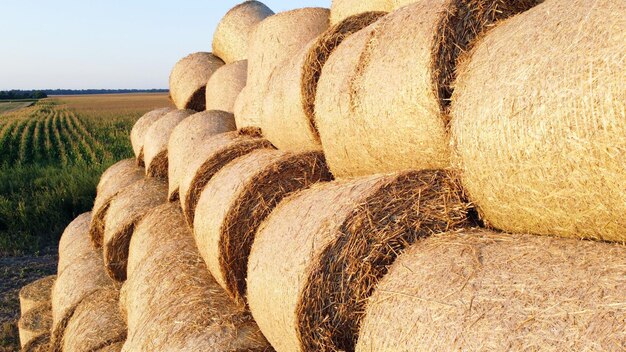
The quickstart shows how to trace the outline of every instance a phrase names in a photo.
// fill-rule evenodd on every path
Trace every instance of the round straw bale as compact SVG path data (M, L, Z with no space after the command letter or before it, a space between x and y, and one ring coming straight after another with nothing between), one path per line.
M212 75L207 84L206 91L206 110L219 110L227 112L234 113L234 107L235 101L242 90L246 86L247 74L247 59L229 64L225 65L220 68Z
M93 248L92 251L84 255L67 266L63 272L59 273L56 281L53 286L51 295L52 307L51 352L61 351L65 329L76 308L83 300L87 296L100 289L114 285L113 281L108 277L102 264L102 254Z
M270 347L249 315L242 308L235 306L226 294L210 275L198 252L191 233L185 222L181 209L177 203L168 203L152 210L137 227L136 233L131 242L129 262L135 263L123 288L125 308L128 321L128 339L124 347L124 351L187 350L234 351L245 350L264 350Z
M125 341L126 340L119 342L110 345L98 350L97 352L121 352L123 348Z
M190 157L188 165L185 170L185 173L181 179L179 187L181 205L187 221L190 226L193 225L195 209L201 193L207 183L213 176L218 171L225 165L236 158L249 153L254 150L264 148L272 148L272 145L267 140L240 134L237 132L229 132L215 136L192 151Z
M168 107L166 108L156 109L145 114L135 123L131 131L130 137L133 150L136 157L139 166L143 166L144 162L143 157L143 149L144 145L145 135L148 129L153 123L174 109Z
M144 149L145 169L146 175L154 177L161 177L166 178L168 175L168 143L170 135L178 124L195 113L193 110L174 110L152 124L146 133Z
M167 201L167 183L161 180L149 178L137 182L123 189L111 200L111 204L106 216L103 248L105 268L108 273L115 281L124 281L126 278L126 267L128 255L128 246L137 222L141 220L149 210Z
M322 8L303 8L276 14L267 18L257 25L255 29L251 32L248 53L248 72L246 93L242 97L245 101L239 103L242 108L241 115L235 114L237 128L254 127L260 127L260 112L262 95L275 68L294 55L307 43L318 36L328 28L329 24L328 18L330 10Z
M398 258L370 298L360 333L357 351L492 350L530 351L534 350L557 351L617 351L626 348L626 311L624 303L626 288L626 246L613 244L539 236L503 234L482 230L449 233L430 237L415 244Z
M50 302L51 296L51 289L56 279L56 275L50 275L35 281L23 287L19 292L20 309L21 315L25 315L25 313L34 308L45 303Z
M50 301L48 301L33 308L21 316L18 322L18 329L21 347L23 347L33 340L42 335L49 333L52 325L52 317Z
M126 159L119 162L108 168L103 174L97 187L97 193L92 212L92 217L89 229L89 235L93 245L97 248L102 247L102 241L105 225L104 221L112 198L122 189L127 186L140 180L144 177L144 172L143 168L136 166L134 159Z
M283 198L292 192L306 188L319 181L329 181L331 176L327 169L321 153L317 152L295 153L266 149L260 149L234 160L223 168L208 182L198 201L194 223L194 236L200 252L214 278L238 304L245 306L245 283L247 271L247 260L257 228Z
M392 3L391 5L391 0L333 0L330 9L330 21L331 25L335 25L352 16L369 12L387 12L391 11Z
M353 33L371 24L385 14L384 12L369 12L349 17L340 23L330 28L321 35L310 42L297 53L275 69L264 93L260 125L264 135L273 145L282 150L299 151L322 150L318 133L315 125L314 106L318 82L323 67L329 56L342 41Z
M98 351L113 344L125 341L126 337L126 326L120 315L118 306L119 290L114 287L109 287L97 291L86 297L77 307L67 325L63 340L63 351Z
M76 260L81 258L85 255L91 253L94 249L90 239L89 232L90 224L92 220L92 212L88 212L80 215L76 218L67 226L62 235L59 242L59 256L57 269L57 273L60 274L65 270L65 268Z
M528 12L502 24L485 36L461 69L452 107L453 120L451 126L456 152L455 165L462 173L462 182L487 225L510 232L525 233L626 242L626 210L626 104L626 71L624 67L626 28L626 2L604 0L594 2L554 0L540 5ZM535 29L535 23L541 23L541 30ZM533 38L532 45L528 46L528 38ZM519 55L522 46L524 55Z
M467 204L462 201L462 194L453 175L445 171L422 170L422 171L383 175L318 184L283 200L258 230L249 259L248 267L247 296L251 311L264 334L277 350L304 351L340 351L353 350L366 298L370 295L378 279L385 274L387 267L404 248L422 237L469 225Z
M50 352L50 335L49 331L48 331L32 339L21 348L21 352Z
M213 136L223 133L236 130L234 116L230 113L214 110L209 110L194 114L182 121L175 127L170 136L167 147L168 153L168 174L169 188L168 195L170 202L178 199L179 186L180 180L194 155L193 151L197 149L201 143L204 143Z
M196 52L185 57L176 63L170 75L169 80L170 94L175 106L179 109L189 109L197 111L205 111L205 91L207 82L213 73L225 63L222 60L211 53L205 52Z
M320 77L320 89L326 75L333 74L348 75L343 78L332 77L326 78L335 82L345 80L348 86L345 92L348 110L340 110L336 96L339 91L331 85L318 90L318 98L323 106L315 112L316 122L331 171L337 178L414 169L446 168L450 166L447 108L455 75L456 62L459 54L468 48L476 36L497 21L529 8L542 0L490 0L474 1L452 0L422 0L398 10L378 21L363 51L347 53L351 56L358 55L357 65L341 72L331 66L326 74L326 69L333 60L329 60ZM345 59L337 56L334 63ZM332 96L319 98L320 94Z
M249 35L258 24L266 18L274 14L272 10L262 3L258 1L246 1L230 9L220 21L215 31L212 44L212 49L215 54L228 64L238 61L247 59L248 44Z

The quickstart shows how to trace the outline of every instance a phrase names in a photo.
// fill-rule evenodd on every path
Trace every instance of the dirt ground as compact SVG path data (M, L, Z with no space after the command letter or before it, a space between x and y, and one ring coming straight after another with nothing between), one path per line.
M25 285L40 278L56 273L57 259L57 248L51 248L35 255L13 256L0 256L0 352L19 351L19 339L17 325L20 316L19 299L19 290Z

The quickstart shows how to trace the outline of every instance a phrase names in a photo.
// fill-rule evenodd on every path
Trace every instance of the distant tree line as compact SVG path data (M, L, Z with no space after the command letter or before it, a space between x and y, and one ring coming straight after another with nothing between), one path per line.
M0 100L34 99L40 99L45 98L49 95L78 95L101 94L114 94L137 93L163 93L169 91L166 89L82 89L78 90L68 89L46 89L42 90L20 90L0 91Z

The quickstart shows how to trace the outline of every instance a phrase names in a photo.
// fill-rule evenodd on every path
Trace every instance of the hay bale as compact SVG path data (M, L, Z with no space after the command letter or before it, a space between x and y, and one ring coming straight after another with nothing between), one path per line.
M330 28L318 37L314 39L293 56L277 67L273 73L262 98L263 102L260 124L264 137L279 149L293 151L313 151L322 149L315 122L314 109L318 81L323 67L330 55L341 42L352 34L369 25L385 14L384 12L369 12L349 17L340 23Z
M97 291L85 298L77 307L67 325L63 340L63 351L100 351L104 348L125 341L126 337L126 325L120 315L118 306L119 294L119 290L114 287L109 287Z
M405 247L425 236L469 225L467 204L462 201L462 194L453 176L445 171L423 171L374 176L315 185L288 198L280 203L258 230L248 262L247 295L251 311L263 333L277 350L326 351L353 350L365 300L371 293L378 279L384 275L388 266Z
M215 351L264 350L270 347L248 314L241 308L235 306L221 288L209 274L197 250L191 233L186 224L180 207L173 202L155 208L139 225L131 242L129 262L134 263L122 291L128 323L128 339L124 347L124 351L205 350Z
M293 192L306 188L319 181L329 181L331 177L320 152L292 153L268 149L260 149L236 159L224 167L208 182L198 201L194 225L194 236L200 252L214 278L239 305L246 306L244 297L246 288L247 260L257 228L283 198Z
M107 275L102 264L103 259L100 252L93 249L90 252L77 259L67 266L64 271L59 273L55 284L53 285L51 298L52 306L51 352L62 351L64 333L68 322L71 318L75 311L77 306L89 295L103 288L112 286L114 283Z
M151 125L156 121L170 112L174 110L174 109L168 107L154 110L147 113L142 116L134 125L131 131L130 137L133 150L136 157L139 166L144 166L143 153L143 148L144 144L145 134Z
M258 24L266 18L274 14L272 10L262 3L258 1L246 1L230 9L220 21L215 31L212 44L212 49L215 54L228 64L247 59L248 45L249 35Z
M206 142L215 135L236 130L233 114L222 111L208 110L190 116L181 122L175 127L170 136L167 147L168 153L168 174L169 188L168 195L170 202L178 199L179 186L180 180L183 176L194 154L193 151L197 149L201 144Z
M50 332L45 333L40 335L36 337L31 340L26 344L21 347L21 352L50 352Z
M57 273L60 274L65 270L65 268L75 261L92 252L94 248L91 242L89 234L89 230L92 219L92 212L88 212L80 215L71 222L65 229L60 239L58 248L59 254L57 269Z
M50 275L37 280L23 287L19 292L20 309L21 315L25 315L30 310L43 304L50 301L52 287L56 279L56 275Z
M167 178L168 174L168 143L170 135L179 123L195 113L193 110L176 110L169 113L157 121L150 127L146 133L144 149L145 168L145 172L147 176Z
M112 198L122 189L127 186L140 180L144 177L144 172L143 168L137 166L134 159L127 159L118 162L107 169L103 174L97 187L97 192L92 213L92 217L89 229L89 235L93 245L97 248L102 247L102 241L105 225L104 221Z
M240 99L245 99L239 103L241 114L234 114L238 128L253 127L259 127L262 95L275 68L283 62L297 53L307 43L318 36L328 28L329 24L328 18L330 10L321 8L303 8L276 14L267 18L257 25L255 29L251 32L248 51L248 66L247 87L244 94Z
M52 318L50 300L31 309L21 316L18 322L18 329L21 347L25 346L37 338L43 335L48 334L52 325Z
M453 102L451 127L455 146L455 166L462 171L462 181L472 201L476 203L484 220L489 226L510 232L538 234L626 242L626 167L626 122L625 118L626 101L623 39L626 35L625 2L604 0L592 3L552 0L502 24L483 38L461 69ZM540 32L533 24L542 23ZM532 38L533 46L528 46L528 38ZM522 47L524 55L518 55Z
M626 289L626 248L622 245L527 235L510 235L481 230L441 234L418 242L398 258L369 300L356 351L485 350L610 351L622 350L626 345L626 310L624 304L624 293Z
M446 112L455 76L457 56L469 48L475 37L497 21L532 7L541 0L490 0L472 1L450 0L422 0L398 10L378 21L362 51L348 53L351 59L339 57L330 59L322 71L319 85L315 116L322 143L331 170L336 177L344 177L392 172L413 169L437 169L450 167L449 137L447 130L448 120ZM326 79L332 82L341 81L347 82L347 89L342 100L335 97L340 91L328 83L322 83ZM343 60L357 63L352 68L344 62L338 64L345 68L341 73L331 65ZM347 109L341 110L341 103L343 99L347 99ZM336 73L345 77L327 77Z
M180 201L186 219L189 225L193 225L196 206L200 195L207 183L213 176L218 171L224 166L236 158L249 153L254 150L264 148L272 148L272 145L266 140L259 138L241 134L237 132L228 132L214 137L194 150L190 151L190 160L179 185Z
M206 91L206 110L219 110L231 113L234 113L234 109L235 101L242 90L246 86L247 74L247 59L229 64L225 65L220 68L212 75L207 84Z
M117 281L124 281L126 278L126 266L128 255L128 248L135 226L145 215L149 210L167 201L167 183L161 180L149 178L137 182L123 189L111 200L111 204L107 213L105 223L106 223L103 246L104 262L106 270L110 277Z
M211 53L205 52L197 52L188 55L177 62L171 72L169 79L170 95L175 105L179 109L188 109L198 111L205 111L205 91L207 82L213 73L225 63L222 60Z
M391 0L333 0L330 9L330 21L331 25L335 25L352 16L370 12L389 12L392 8Z

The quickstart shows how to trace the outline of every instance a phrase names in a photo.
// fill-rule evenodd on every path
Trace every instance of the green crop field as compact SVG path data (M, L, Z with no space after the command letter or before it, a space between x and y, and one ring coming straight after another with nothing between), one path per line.
M7 254L37 251L56 243L65 226L76 216L91 209L95 195L95 187L102 172L115 161L133 156L128 135L133 124L142 114L154 108L169 105L166 94L136 94L134 95L90 96L44 99L31 106L0 115L0 254Z

